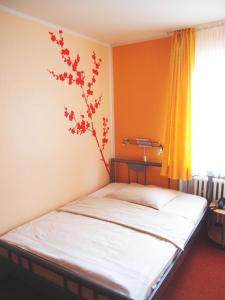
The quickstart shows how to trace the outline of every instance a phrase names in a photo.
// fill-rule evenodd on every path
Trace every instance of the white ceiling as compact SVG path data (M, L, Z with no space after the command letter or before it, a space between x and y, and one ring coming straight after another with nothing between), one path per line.
M88 37L113 45L124 44L165 36L167 32L173 30L201 24L219 21L225 19L225 0L0 0L0 4L24 14L37 18L56 25L61 28L68 29L73 32L82 34Z

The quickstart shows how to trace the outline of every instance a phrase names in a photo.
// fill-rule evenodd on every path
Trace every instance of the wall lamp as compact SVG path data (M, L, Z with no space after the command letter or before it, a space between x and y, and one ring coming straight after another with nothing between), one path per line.
M163 145L158 141L145 138L123 138L122 140L122 144L125 145L135 145L139 147L144 148L144 161L147 161L147 157L145 151L146 148L150 148L155 147L159 148L159 154L161 154L163 150Z

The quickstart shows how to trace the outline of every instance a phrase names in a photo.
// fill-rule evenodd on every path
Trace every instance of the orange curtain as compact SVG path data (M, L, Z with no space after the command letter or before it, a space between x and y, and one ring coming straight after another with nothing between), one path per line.
M195 49L195 29L186 29L184 30L176 31L172 38L172 44L170 62L170 70L168 90L168 106L167 125L165 133L164 148L162 162L162 168L161 175L167 176L168 178L175 179L181 179L186 180L191 178L191 105L192 75L194 67Z

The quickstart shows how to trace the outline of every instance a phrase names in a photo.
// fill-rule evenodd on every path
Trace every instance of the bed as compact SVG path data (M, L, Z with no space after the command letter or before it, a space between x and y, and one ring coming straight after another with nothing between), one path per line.
M182 260L204 220L207 209L207 202L204 198L153 186L145 186L135 183L119 183L113 182L101 189L85 197L77 199L54 211L17 228L0 237L0 262L12 270L21 277L40 286L50 293L54 292L54 299L82 299L95 300L118 299L132 299L141 300L159 298L171 275ZM141 172L152 166L142 162L129 161L128 169ZM112 179L115 181L115 166Z

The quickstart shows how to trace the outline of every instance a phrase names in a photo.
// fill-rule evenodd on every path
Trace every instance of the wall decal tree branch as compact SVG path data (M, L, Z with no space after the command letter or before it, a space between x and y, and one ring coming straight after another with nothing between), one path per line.
M64 115L73 125L69 129L69 133L74 134L81 135L87 132L89 132L95 140L100 154L100 157L103 162L107 172L110 176L109 164L106 160L103 152L108 141L109 126L108 125L108 118L104 117L102 119L102 132L101 143L96 130L96 126L94 120L94 116L96 113L102 102L102 95L94 99L94 94L93 87L99 74L99 70L102 62L101 58L97 58L95 53L93 50L92 57L93 64L92 73L92 77L90 81L86 80L85 72L79 69L80 56L77 54L73 61L70 55L70 50L64 46L63 31L59 29L58 36L51 32L49 32L51 41L59 46L60 51L60 55L64 63L69 67L70 71L58 74L51 70L47 70L52 76L52 77L63 82L67 83L69 85L75 85L80 87L82 100L84 101L86 107L86 111L79 115L75 115L74 111L69 109L65 105L64 110Z

